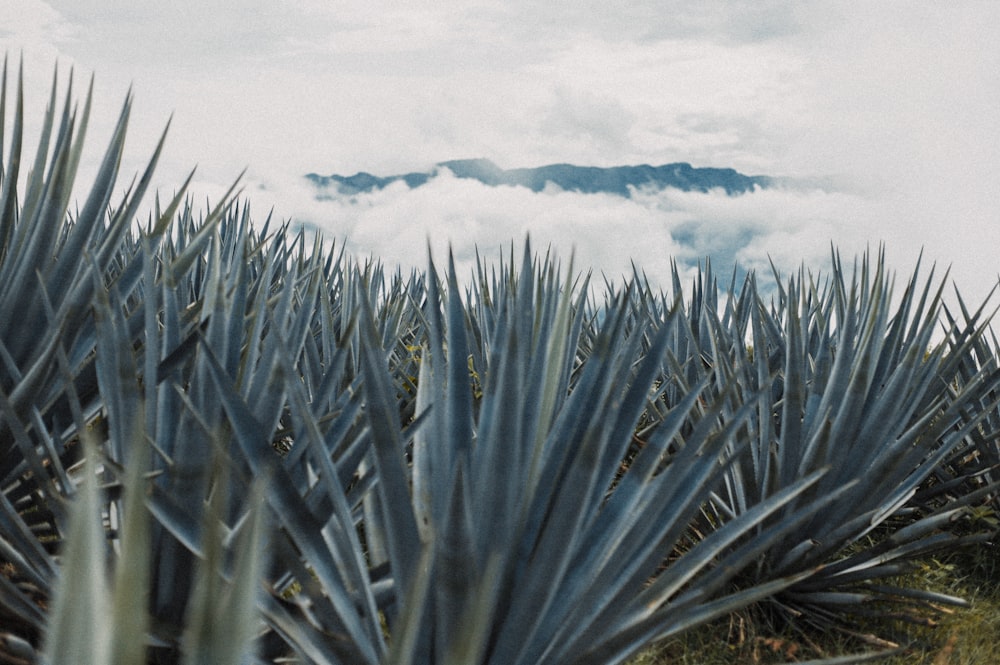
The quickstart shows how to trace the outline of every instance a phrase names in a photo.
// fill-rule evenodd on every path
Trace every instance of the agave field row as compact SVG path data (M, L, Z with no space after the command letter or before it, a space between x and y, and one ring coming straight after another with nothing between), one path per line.
M405 275L355 260L284 224L253 224L246 206L228 196L215 208L196 212L182 190L169 201L142 208L157 157L119 200L114 199L130 98L82 207L70 201L91 105L50 99L34 162L22 161L23 95L9 95L5 64L0 105L0 549L0 654L5 663L495 663L622 663L652 643L750 605L775 622L849 631L868 614L919 616L962 600L892 583L917 558L956 547L983 547L992 535L996 507L1000 381L988 310L943 304L946 278L912 276L896 282L879 254L843 265L837 253L827 274L768 275L720 286L709 268L661 293L637 274L621 286L595 283L528 246L457 276L453 263Z

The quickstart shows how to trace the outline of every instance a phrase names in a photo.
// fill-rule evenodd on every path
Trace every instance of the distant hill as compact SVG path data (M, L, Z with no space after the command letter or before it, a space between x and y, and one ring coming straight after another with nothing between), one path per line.
M477 180L489 186L522 186L538 192L550 184L563 190L585 193L607 193L629 198L633 189L648 187L655 189L675 188L680 190L706 192L719 188L732 196L771 186L777 183L777 179L766 176L749 176L728 168L697 168L683 162L654 166L645 165L608 167L590 167L567 164L555 164L534 168L501 169L487 159L467 159L440 162L430 172L415 172L398 175L376 176L363 171L347 177L335 174L327 176L311 173L305 176L317 186L319 198L326 198L332 194L349 195L378 190L398 181L403 181L411 188L422 186L446 168L456 177Z

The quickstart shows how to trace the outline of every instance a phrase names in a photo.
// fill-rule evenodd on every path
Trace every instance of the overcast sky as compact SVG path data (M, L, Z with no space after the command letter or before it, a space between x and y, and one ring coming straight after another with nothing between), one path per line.
M139 170L171 114L173 121L157 185L167 194L197 164L196 195L215 197L247 166L247 198L261 220L273 206L277 217L314 223L355 252L420 266L428 236L437 249L452 241L460 257L469 257L474 242L488 250L530 232L536 243L553 243L564 258L575 246L578 263L619 275L633 258L654 277L662 276L673 254L690 261L731 241L734 227L754 232L734 256L749 267L766 265L768 255L786 269L823 263L831 241L849 254L885 241L890 261L907 271L923 246L927 258L951 266L964 296L978 300L997 281L1000 264L1000 3L992 1L853 2L644 0L628 3L503 0L393 2L141 0L0 0L0 48L15 61L24 53L28 113L42 114L56 63L63 83L73 66L78 91L95 74L95 105L85 166L97 161L129 86L135 95L125 170ZM384 175L426 168L437 161L485 156L506 169L560 162L602 166L683 161L759 174L825 179L835 187L760 192L740 197L670 192L627 200L610 196L495 188L445 177L412 192L401 185L356 200L317 202L301 176L307 172L349 174L362 170ZM677 245L678 228L700 231L695 247Z

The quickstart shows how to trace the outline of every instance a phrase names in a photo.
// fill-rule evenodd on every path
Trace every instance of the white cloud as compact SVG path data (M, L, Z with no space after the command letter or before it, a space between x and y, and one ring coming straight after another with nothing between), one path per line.
M348 248L359 256L375 255L391 265L397 263L406 268L422 268L426 263L426 248L429 242L436 257L444 257L450 246L463 273L469 274L477 247L484 256L495 256L495 252L513 242L517 247L529 234L536 249L552 245L566 261L571 251L576 253L576 265L581 271L590 267L614 276L630 272L630 258L635 258L651 270L662 269L671 255L676 255L680 248L670 237L669 228L656 222L656 213L645 206L610 195L588 195L550 190L538 194L521 187L488 187L476 181L456 178L447 173L412 191L400 182L383 190L341 200L315 202L295 216L310 221L334 239L346 239Z
M583 194L550 187L537 194L524 187L489 187L473 180L457 178L446 172L412 191L401 181L379 191L318 201L310 196L315 190L298 191L293 198L309 202L294 209L292 217L316 226L330 239L359 257L376 256L391 266L399 264L405 270L425 267L428 241L440 261L451 247L463 276L471 273L476 247L483 256L494 257L501 247L518 246L529 234L537 251L551 245L564 262L574 252L576 269L603 274L616 281L630 273L633 260L655 285L668 288L672 258L689 268L711 254L717 275L728 276L736 265L770 274L770 260L787 274L803 265L818 271L828 264L832 236L847 256L879 243L871 234L872 203L859 196L813 190L770 189L733 197L719 191L704 193L670 190L637 192L631 200L608 194ZM894 254L902 265L916 257ZM256 191L252 200L266 200L267 192ZM274 195L284 189L278 186L269 192Z
M995 247L1000 246L1000 126L995 121L1000 102L999 4L991 2L935 3L807 3L776 1L634 2L623 8L606 2L349 2L156 3L144 0L114 7L96 0L1 0L0 49L26 54L29 123L36 121L48 98L49 72L58 58L63 72L73 63L80 84L95 70L98 88L83 170L97 162L130 82L136 99L123 173L141 169L170 113L176 114L157 182L167 193L198 163L197 196L216 195L247 165L253 209L275 207L278 217L327 214L336 229L356 230L374 242L411 216L418 224L407 239L427 233L497 240L501 221L514 230L576 238L581 255L626 271L628 251L653 270L664 261L654 248L685 252L662 229L699 229L724 237L734 226L756 232L740 256L750 263L771 252L789 263L826 255L828 244L860 246L887 241L890 255L908 263L925 246L930 260L955 264L955 278L985 294L996 276ZM464 157L486 157L507 168L559 162L599 165L688 161L700 166L731 166L745 172L808 177L834 175L846 185L842 193L774 193L730 200L706 196L640 204L563 194L467 191L464 183L439 183L424 192L387 192L364 213L352 208L318 210L299 175L312 171L396 173ZM622 225L648 240L628 248ZM405 257L414 250L395 241L385 249ZM614 259L605 246L610 233L617 240Z
M6 50L16 47L21 48L38 48L54 54L55 50L51 45L51 41L69 38L74 32L71 26L50 3L39 0L0 0L0 14L4 17L0 29L0 38Z

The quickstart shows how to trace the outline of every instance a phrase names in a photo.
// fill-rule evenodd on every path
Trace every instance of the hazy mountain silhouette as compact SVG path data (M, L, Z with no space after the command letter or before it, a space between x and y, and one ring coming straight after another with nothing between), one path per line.
M633 190L645 187L656 189L673 188L685 191L707 192L716 189L724 190L728 195L738 195L777 184L777 179L767 176L749 176L728 168L697 168L683 162L654 166L645 165L608 167L590 167L567 164L554 164L535 168L501 169L487 159L467 159L441 162L428 172L413 172L399 175L377 176L363 171L347 177L335 174L327 176L311 173L305 176L320 189L319 197L329 196L323 192L334 188L335 194L348 195L374 191L403 180L410 188L420 187L447 168L455 177L476 180L489 186L522 186L538 192L551 185L567 191L586 193L607 193L629 198Z

